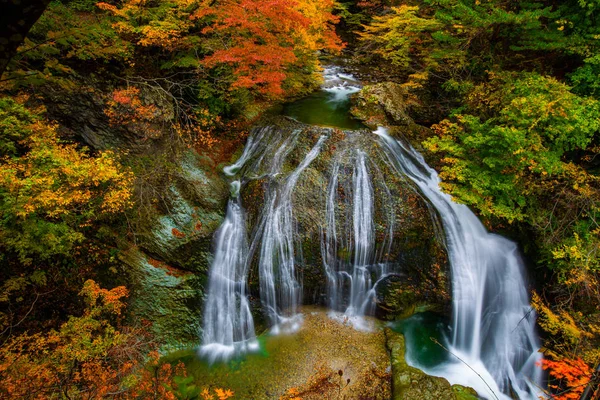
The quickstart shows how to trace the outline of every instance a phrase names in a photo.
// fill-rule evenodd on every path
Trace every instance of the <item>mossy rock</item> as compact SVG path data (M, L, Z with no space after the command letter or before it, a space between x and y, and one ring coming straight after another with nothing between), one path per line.
M203 288L201 284L201 276L180 270L145 255L136 248L132 248L120 254L120 258L126 266L130 281L131 299L128 310L130 316L138 321L144 320L150 322L150 328L156 340L161 343L163 349L170 350L197 345L200 341Z
M456 384L451 387L456 395L457 400L478 400L480 399L477 393L473 388L467 387L460 385Z
M206 274L212 258L211 252L212 240L213 235L223 221L227 201L229 197L229 188L227 184L220 176L208 173L201 165L200 156L192 151L182 155L178 170L173 172L176 176L171 185L163 194L162 199L164 214L157 213L155 219L147 224L147 228L138 233L140 247L147 253L164 262L184 270L201 274Z
M410 124L412 120L409 115L410 100L406 89L394 82L385 82L366 86L354 97L353 101L354 105L351 110L351 114L362 121L368 126L375 129L377 126L396 125L404 126Z
M294 146L277 174L273 176L264 176L269 170L266 163L247 172L241 192L243 206L247 209L249 231L256 235L252 240L260 240L260 235L255 232L263 212L265 193L283 184L291 172L295 170L322 134L328 136L319 155L299 176L292 195L293 216L296 226L294 239L297 269L302 276L305 303L327 304L327 279L324 272L321 242L327 226L326 205L334 162L339 165L337 205L336 212L338 247L337 258L351 262L353 252L344 236L352 224L349 205L345 200L352 193L352 172L354 168L356 149L360 149L368 154L368 160L374 197L374 233L377 238L376 254L387 254L387 261L407 279L405 285L388 291L388 296L377 296L382 305L377 315L389 319L410 315L417 308L445 312L450 304L447 256L443 238L436 230L436 214L428 205L412 181L393 170L369 130L350 131L310 126L282 117L272 117L266 122L275 128L276 135L270 140L282 144L290 135L295 135ZM251 263L250 278L250 290L253 295L258 296L258 251L254 251ZM393 225L394 242L390 251L383 248L383 241ZM277 150L270 147L266 157L273 157ZM251 158L246 165L253 163Z
M390 354L392 369L392 400L421 400L425 399L446 400L468 400L477 399L476 394L472 389L462 387L457 385L453 386L444 378L431 376L416 368L409 366L405 359L405 340L403 335L393 331L389 328L385 328L386 346ZM476 397L459 397L468 395Z

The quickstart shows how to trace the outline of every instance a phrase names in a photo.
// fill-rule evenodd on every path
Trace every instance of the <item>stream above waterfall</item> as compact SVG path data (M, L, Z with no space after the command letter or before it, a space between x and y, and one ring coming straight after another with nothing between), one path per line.
M349 112L351 103L349 96L360 91L361 85L352 75L344 74L340 67L334 66L329 66L324 68L324 82L320 90L313 93L308 96L284 105L282 113L304 123L312 125L328 126L353 130L366 128L359 120L352 118Z
M350 95L360 90L360 83L337 67L325 68L325 82L320 92L284 106L284 116L253 129L241 157L224 171L232 179L232 194L225 221L216 236L215 258L210 270L208 296L204 318L203 342L199 354L211 367L198 375L244 393L244 389L226 378L234 360L247 360L254 368L237 370L236 374L252 381L250 370L265 371L294 356L303 359L320 346L328 346L327 340L319 345L314 322L326 329L322 334L351 326L368 341L382 332L374 315L394 320L422 309L439 313L418 314L390 325L407 337L406 361L429 374L447 378L450 382L476 388L480 396L491 399L537 398L541 381L539 341L535 333L535 319L530 310L525 269L514 242L489 233L468 207L457 204L439 189L438 175L408 143L391 135L383 127L372 133L349 115ZM297 380L274 379L290 387L311 377L306 370ZM323 311L313 311L306 304L328 306L329 322L323 323ZM295 347L300 341L308 339L315 334L314 344ZM274 342L289 354L272 351ZM450 322L435 315L451 314ZM281 396L281 390L264 392Z

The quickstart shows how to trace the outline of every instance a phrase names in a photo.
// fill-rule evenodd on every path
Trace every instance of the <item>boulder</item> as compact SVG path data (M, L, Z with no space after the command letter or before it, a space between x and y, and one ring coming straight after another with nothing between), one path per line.
M278 146L268 147L255 158L263 157L261 166L248 172L241 190L242 203L248 214L249 231L253 234L251 241L260 242L260 221L263 216L264 197L268 191L281 185L296 168L321 136L328 136L319 155L299 176L292 194L293 216L296 225L295 234L296 268L302 277L304 303L328 305L327 279L323 265L322 242L327 225L326 205L334 164L339 166L336 207L337 235L338 240L337 257L350 262L353 256L351 248L345 248L345 244L352 242L352 203L347 201L352 195L352 179L356 150L364 151L368 157L368 168L374 196L373 211L377 259L385 259L398 274L377 286L377 317L389 319L410 315L415 309L422 310L427 309L446 312L450 305L448 265L443 236L439 229L438 216L419 193L412 181L394 171L369 130L349 131L311 126L281 117L262 122L263 126L271 126L275 134L268 139L279 144L296 134L295 139L289 141L293 147L276 174L269 176L266 172L271 159L276 158ZM258 249L251 263L250 281L251 291L254 296L259 297L258 276ZM393 240L389 251L383 248L393 234ZM254 163L252 157L246 164Z
M120 259L126 265L129 282L128 286L131 293L128 310L131 317L135 322L149 324L151 331L163 350L170 351L199 343L201 330L202 299L204 292L201 276L174 268L165 263L147 256L137 248L133 247L126 251L120 253Z
M405 341L403 335L393 331L389 328L385 328L386 346L390 354L392 370L392 400L421 400L425 399L448 400L474 400L478 399L477 394L473 389L457 385L452 386L445 378L431 376L416 368L409 366L405 359Z
M384 82L371 85L364 86L362 90L356 95L353 100L354 105L351 110L353 116L361 120L369 127L374 128L378 126L387 125L407 126L412 123L412 119L409 115L410 99L407 90L399 84L392 82Z

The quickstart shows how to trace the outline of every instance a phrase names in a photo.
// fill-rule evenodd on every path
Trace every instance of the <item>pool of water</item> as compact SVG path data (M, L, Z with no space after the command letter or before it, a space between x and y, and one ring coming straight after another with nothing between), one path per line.
M308 96L293 102L288 103L283 106L283 114L291 117L303 123L314 125L334 127L353 130L362 129L367 128L359 121L351 117L350 112L350 96L361 90L361 84L352 75L345 73L340 67L334 66L326 66L323 71L324 82L320 90Z
M227 362L209 363L192 350L172 354L169 358L173 361L180 361L184 363L189 374L194 377L195 384L202 388L219 388L233 390L235 398L248 399L268 399L277 398L283 394L287 388L294 386L294 380L290 379L287 360L301 358L303 342L294 337L287 336L263 336L259 338L260 348L258 352L246 354L235 358Z
M450 358L450 354L434 341L436 341L446 347L446 339L450 334L450 328L446 320L438 314L428 312L416 314L408 318L390 323L390 328L395 331L401 333L405 336L406 350L406 359L409 364L418 367L432 368L447 362Z
M348 98L344 99L339 99L335 93L321 90L309 96L288 104L284 105L283 113L299 121L307 124L334 127L354 130L367 128L361 122L351 117L349 112L350 108L350 101Z
M254 353L249 353L226 362L210 363L200 357L196 351L189 350L173 353L165 360L173 363L182 362L186 365L186 369L198 387L210 389L216 388L231 389L235 394L235 399L279 399L291 388L302 387L314 380L315 376L334 375L333 384L312 396L297 396L307 400L329 398L338 398L339 391L344 390L345 398L370 398L380 400L391 398L391 386L385 374L389 364L389 358L385 348L385 339L382 330L374 319L366 317L376 328L370 332L358 331L349 323L330 318L328 310L313 306L303 306L304 320L301 329L297 333L275 335L267 334L259 336L260 350ZM339 380L341 384L339 388L335 386Z

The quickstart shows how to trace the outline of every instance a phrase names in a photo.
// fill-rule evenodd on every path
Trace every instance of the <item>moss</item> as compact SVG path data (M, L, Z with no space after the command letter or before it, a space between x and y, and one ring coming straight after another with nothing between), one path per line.
M390 354L392 369L392 400L421 400L425 399L448 400L456 400L457 396L450 384L445 378L429 376L419 369L409 366L405 359L405 345L404 336L391 330L390 328L385 328L386 346Z
M131 300L128 311L131 316L139 320L145 320L151 322L151 329L157 341L163 345L163 349L173 349L198 344L200 332L200 315L202 311L202 303L203 289L200 275L181 273L167 264L147 257L137 249L132 248L128 251L120 254L121 259L128 267L128 273L130 277Z
M472 388L456 384L452 386L452 389L456 395L456 399L459 400L478 400L479 398L476 391Z
M403 126L412 121L408 114L408 110L410 103L408 95L406 91L401 85L391 82L386 82L365 86L354 98L354 105L351 110L351 114L355 117L361 120L368 126L372 128L384 125L399 125Z

